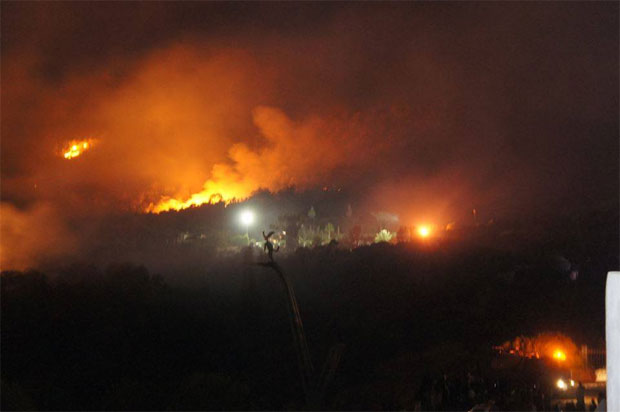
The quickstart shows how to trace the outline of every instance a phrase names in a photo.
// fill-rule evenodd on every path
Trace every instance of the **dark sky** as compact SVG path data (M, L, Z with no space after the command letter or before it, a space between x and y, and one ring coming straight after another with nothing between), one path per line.
M555 2L293 3L121 2L2 2L2 199L23 209L42 202L58 210L77 212L126 208L139 209L168 195L185 201L193 193L225 187L233 195L244 196L261 187L276 191L286 187L348 186L368 193L369 203L405 215L435 215L448 220L452 209L477 207L506 213L562 207L617 207L619 179L618 84L618 2ZM58 155L69 140L95 138L96 147L69 162Z

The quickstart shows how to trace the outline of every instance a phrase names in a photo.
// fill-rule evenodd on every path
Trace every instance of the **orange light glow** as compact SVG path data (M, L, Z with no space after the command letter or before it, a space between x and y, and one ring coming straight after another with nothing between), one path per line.
M553 358L561 362L565 361L566 359L566 353L563 351L559 349L556 349L553 354Z
M425 238L426 238L431 234L431 230L429 226L421 226L419 227L418 227L417 231L420 237Z
M91 148L93 143L93 139L87 139L79 141L75 140L68 142L62 151L64 158L69 160L79 156L86 151Z
M502 353L509 353L515 355L529 358L546 359L550 361L559 363L564 367L579 366L581 358L576 344L567 336L556 333L542 333L535 337L518 336L514 340L505 342L500 346L495 348Z

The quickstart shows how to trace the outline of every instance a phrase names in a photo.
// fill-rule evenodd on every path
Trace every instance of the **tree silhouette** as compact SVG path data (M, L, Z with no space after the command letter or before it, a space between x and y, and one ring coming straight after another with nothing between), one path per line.
M314 208L312 205L308 213L309 214L307 214L310 219L314 219L316 217L316 213Z

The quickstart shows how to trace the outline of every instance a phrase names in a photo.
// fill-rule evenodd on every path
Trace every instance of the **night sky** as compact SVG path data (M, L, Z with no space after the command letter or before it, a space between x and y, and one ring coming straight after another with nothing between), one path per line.
M424 214L448 220L455 211L476 208L489 215L577 209L617 208L619 195L618 2L310 3L2 2L2 202L5 231L13 217L22 218L44 207L43 221L62 226L62 216L113 211L143 211L170 198L185 202L192 194L222 192L223 198L245 198L260 187L276 192L286 188L341 187L364 194L369 203L410 218ZM69 141L92 139L93 148L73 160L63 159L62 151Z

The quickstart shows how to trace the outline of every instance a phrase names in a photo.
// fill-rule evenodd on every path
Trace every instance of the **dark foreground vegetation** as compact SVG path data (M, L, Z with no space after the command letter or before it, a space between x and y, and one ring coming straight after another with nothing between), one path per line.
M206 272L179 273L177 282L150 273L144 267L128 264L109 266L104 270L88 265L72 265L51 273L27 272L2 273L2 410L17 409L67 410L208 410L301 409L305 406L288 318L287 303L282 286L272 272L254 262L265 258L246 250L243 254L220 260ZM321 369L331 347L339 342L345 345L340 363L320 407L327 409L366 410L430 409L463 410L493 398L500 409L522 409L543 401L536 394L516 391L515 375L504 375L491 369L492 346L521 335L558 331L579 342L599 346L604 336L604 285L606 271L618 266L617 242L603 242L575 250L582 262L577 280L570 280L567 263L537 244L517 252L445 243L431 248L410 243L397 245L381 244L349 250L329 246L277 256L295 286L314 367Z

